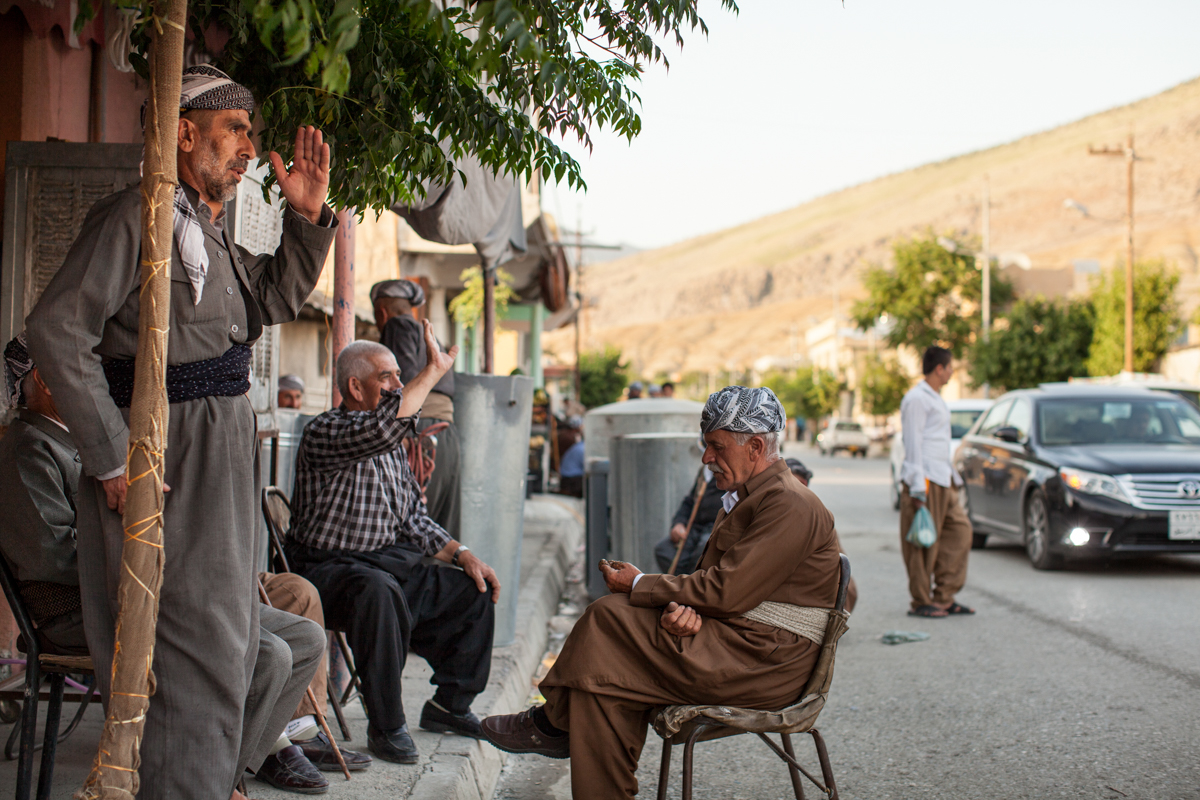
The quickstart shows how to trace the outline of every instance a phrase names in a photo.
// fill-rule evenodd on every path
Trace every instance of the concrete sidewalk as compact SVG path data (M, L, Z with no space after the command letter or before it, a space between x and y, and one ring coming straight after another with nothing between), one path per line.
M488 688L472 705L479 717L523 709L531 693L531 680L547 647L547 621L555 614L570 566L583 539L582 501L560 496L538 495L526 502L515 643L494 650ZM326 773L331 785L325 797L430 800L488 800L491 796L506 755L486 744L460 736L428 733L415 728L422 706L433 694L430 667L415 655L406 667L403 678L405 708L421 757L419 764L408 766L375 761L369 769L355 774L350 783L339 773ZM77 731L59 747L51 798L68 800L81 785L90 768L103 723L101 710L91 708ZM344 710L354 739L344 747L366 751L366 715L357 700ZM300 796L280 791L252 779L246 780L249 797L261 800L281 800ZM0 793L7 794L15 784L16 761L0 761ZM76 706L64 705L64 716L68 721ZM36 779L40 751L35 757L34 774ZM336 722L330 714L330 725L337 734ZM12 726L0 728L5 737Z

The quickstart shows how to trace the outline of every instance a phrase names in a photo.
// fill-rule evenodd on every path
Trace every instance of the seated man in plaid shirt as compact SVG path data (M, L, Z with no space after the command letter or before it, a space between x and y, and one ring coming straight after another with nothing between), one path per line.
M495 604L501 588L493 570L430 519L418 485L408 467L401 441L414 430L419 411L430 390L452 366L457 348L441 353L428 320L424 323L428 364L403 387L392 351L372 341L355 341L340 352L335 377L344 403L314 419L305 429L298 454L293 520L285 548L292 569L318 588L329 627L345 631L360 675L369 722L367 747L378 758L399 763L417 763L419 753L407 729L401 694L401 674L410 649L433 666L434 698L424 706L420 728L482 738L479 720L470 710L471 701L485 688L489 675ZM426 555L462 570L423 563Z

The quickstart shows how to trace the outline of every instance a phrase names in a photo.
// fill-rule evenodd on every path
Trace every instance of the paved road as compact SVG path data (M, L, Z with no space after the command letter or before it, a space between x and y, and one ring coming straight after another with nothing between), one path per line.
M1079 564L1057 573L1034 572L1018 547L992 546L972 553L968 585L959 598L979 611L974 617L927 620L906 617L907 597L898 544L898 516L887 500L887 462L882 459L821 458L813 451L797 452L817 474L812 487L833 512L860 588L860 600L840 647L830 702L820 720L843 797L849 800L957 800L1071 798L1170 800L1200 797L1200 557L1148 557L1108 564ZM755 800L792 797L786 771L756 738L742 737L698 746L696 797ZM534 757L512 757L495 796L502 800L554 800L571 797L565 764ZM654 797L661 744L651 731L639 775L643 797ZM928 642L883 646L878 636L891 629L928 631ZM816 767L809 744L800 741L801 758ZM679 779L679 755L672 772ZM668 796L680 797L677 784Z

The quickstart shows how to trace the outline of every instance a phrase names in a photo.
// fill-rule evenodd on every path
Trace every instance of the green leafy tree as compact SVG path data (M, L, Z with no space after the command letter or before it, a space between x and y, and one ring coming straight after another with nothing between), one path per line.
M884 360L875 360L868 362L860 372L858 389L861 394L864 410L869 414L880 416L888 416L899 410L902 399L913 383L912 379L901 367L895 358Z
M1183 322L1175 293L1179 280L1179 273L1160 259L1134 263L1134 372L1151 372L1156 370L1161 359L1177 336ZM1091 297L1095 312L1095 327L1087 362L1088 372L1092 375L1113 375L1124 369L1125 271L1121 265L1101 275L1092 288Z
M484 301L484 288L481 268L477 266L463 270L459 277L465 288L449 302L449 310L457 322L469 327L474 326L482 316ZM517 295L511 286L513 279L512 275L500 267L496 271L496 284L494 288L494 305L497 318L503 317L511 300Z
M789 416L815 420L833 413L838 408L841 392L847 387L832 371L815 368L803 368L791 373L773 372L764 377L763 385L770 387L780 399Z
M930 232L925 236L899 241L893 245L894 268L889 269L876 265L869 266L863 276L863 283L868 292L867 299L856 302L852 310L852 317L861 330L869 330L885 314L892 326L885 339L891 347L908 346L919 352L934 344L947 347L959 358L973 339L981 324L982 274L976 267L970 242L954 242L952 253ZM1002 307L1012 299L1012 286L991 270L991 301L994 308Z
M1089 348L1093 340L1094 312L1090 302L1082 301L1052 302L1040 297L1017 301L1007 313L1003 325L992 331L988 343L978 339L970 351L969 371L973 385L977 387L987 383L999 389L1010 390L1037 386L1041 383L1063 381L1071 377L1086 375Z
M460 4L423 0L192 0L188 19L199 40L212 47L216 65L253 90L265 125L260 134L264 152L277 149L288 161L294 129L303 124L319 124L334 147L329 197L335 207L382 210L420 195L422 181L449 182L458 160L471 153L496 172L532 177L534 171L577 188L583 185L580 165L555 140L571 136L591 147L590 131L607 128L630 140L642 130L633 84L650 64L669 65L662 43L682 44L685 33L708 31L697 10L699 0L583 0L555 4L542 0L482 0ZM141 24L135 29L133 63L145 78L150 28L158 23L150 0L111 0L118 7L140 11ZM82 0L76 25L83 26L94 14L95 0ZM720 0L720 7L737 12L735 0Z
M615 402L619 399L629 381L629 364L621 362L622 354L620 350L610 345L602 351L585 352L581 354L579 363L581 395L580 402L588 409Z

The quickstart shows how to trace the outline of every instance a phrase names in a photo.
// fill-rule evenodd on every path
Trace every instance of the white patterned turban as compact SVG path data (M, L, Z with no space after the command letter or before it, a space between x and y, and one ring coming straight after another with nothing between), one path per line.
M25 377L35 366L27 350L26 334L23 330L20 334L8 343L4 350L5 400L8 408L12 409L25 404L28 399L24 397L22 385Z
M222 110L243 109L253 116L255 106L253 97L249 89L235 82L225 72L206 64L200 64L185 69L182 74L180 102L179 106L182 111L195 110ZM148 100L142 104L141 119L144 128Z
M278 389L290 391L305 391L305 383L301 378L293 374L286 374L279 377L278 382Z
M784 431L787 416L782 405L772 390L766 387L755 388L740 386L728 386L709 396L702 413L701 422L701 432L706 434L721 430L745 434L760 434Z
M422 287L414 281L403 279L393 279L379 282L373 285L370 290L370 298L373 302L378 299L385 298L396 298L406 300L414 307L418 307L425 303L426 298Z

